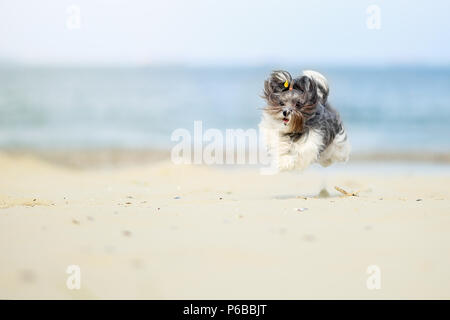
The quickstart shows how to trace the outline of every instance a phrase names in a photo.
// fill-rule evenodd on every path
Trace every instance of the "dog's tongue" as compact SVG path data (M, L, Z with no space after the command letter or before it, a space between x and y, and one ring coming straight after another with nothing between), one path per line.
M283 118L283 122L286 124L289 120L287 118Z

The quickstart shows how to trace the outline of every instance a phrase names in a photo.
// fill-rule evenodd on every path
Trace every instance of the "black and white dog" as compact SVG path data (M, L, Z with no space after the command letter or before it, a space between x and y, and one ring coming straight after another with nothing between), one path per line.
M328 166L335 162L344 162L348 160L351 148L344 128L338 112L330 106L327 100L329 92L328 82L322 74L314 71L304 71L302 76L293 79L288 71L272 71L270 76L264 83L263 97L268 104L264 109L261 122L259 126L269 153L275 161L279 170L305 169L314 162L318 162L323 166Z

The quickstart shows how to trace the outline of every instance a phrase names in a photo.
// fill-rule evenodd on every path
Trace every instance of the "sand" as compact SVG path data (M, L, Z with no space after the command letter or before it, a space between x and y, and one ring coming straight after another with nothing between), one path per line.
M450 174L436 170L429 172L418 169L404 170L383 170L383 164L371 164L372 170L354 169L351 162L339 170L314 168L302 174L287 173L270 176L261 175L256 167L239 169L201 166L176 166L167 161L155 162L115 167L76 168L59 164L34 156L14 155L2 153L0 160L0 298L75 299L299 299L308 298L339 299L450 298ZM79 265L81 272L81 288L76 290L67 289L68 265ZM366 284L368 277L367 268L375 264L380 270L380 289L369 290ZM342 196L335 185L349 192L358 192L358 196ZM327 188L320 193L325 179Z

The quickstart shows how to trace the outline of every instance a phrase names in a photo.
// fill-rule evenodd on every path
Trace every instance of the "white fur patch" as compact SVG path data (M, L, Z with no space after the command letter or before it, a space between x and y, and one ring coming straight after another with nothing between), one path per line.
M308 134L303 136L298 140L293 142L290 137L285 135L287 130L280 122L275 120L269 115L263 113L263 117L259 126L269 153L280 171L291 170L295 169L302 170L306 169L307 167L318 160L319 156L319 150L321 149L323 142L323 137L321 133L315 130L310 130Z
M263 117L259 127L262 134L268 152L280 171L295 170L293 169L303 170L315 162L319 162L322 166L326 167L336 162L347 162L351 151L351 147L345 130L338 134L330 145L319 155L319 151L323 145L323 137L320 131L314 130L310 130L308 134L303 136L298 140L293 142L290 137L286 135L288 129L278 120L274 119L269 115L263 112Z

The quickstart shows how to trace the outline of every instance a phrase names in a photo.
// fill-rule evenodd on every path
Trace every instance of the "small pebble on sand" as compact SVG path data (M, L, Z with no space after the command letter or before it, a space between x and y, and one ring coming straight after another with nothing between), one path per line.
M310 234L307 234L303 236L302 239L303 240L307 242L314 242L316 241L316 237L314 235Z
M35 282L36 278L36 275L33 270L28 269L20 271L20 276L22 281L26 283L31 283Z

